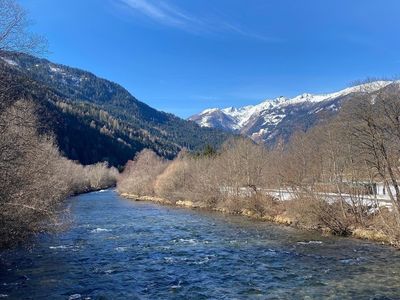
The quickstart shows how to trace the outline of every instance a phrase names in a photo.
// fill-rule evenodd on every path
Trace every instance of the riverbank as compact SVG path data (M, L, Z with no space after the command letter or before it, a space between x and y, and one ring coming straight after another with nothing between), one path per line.
M281 225L309 231L316 231L323 235L332 235L330 228L318 226L314 227L301 225L297 220L284 213L273 216L263 215L253 210L246 208L234 212L224 207L209 207L202 203L197 203L189 200L173 201L160 197L144 196L140 196L127 193L119 193L121 197L136 201L147 201L157 203L163 205L168 205L191 209L199 209L219 212L221 213L235 215L241 215L256 220L264 222L269 222ZM399 248L399 247L391 242L390 237L380 231L366 228L361 228L353 228L349 234L343 237L352 237L358 239L370 241Z

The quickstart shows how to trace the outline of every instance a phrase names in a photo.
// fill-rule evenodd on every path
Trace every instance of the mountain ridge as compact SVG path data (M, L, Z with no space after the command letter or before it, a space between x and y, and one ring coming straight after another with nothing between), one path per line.
M127 159L131 159L137 152L145 148L150 148L160 155L167 158L173 158L183 149L194 151L202 150L207 144L217 147L231 134L210 128L203 128L191 121L184 120L172 114L159 111L140 101L119 84L98 77L90 72L55 63L48 60L21 53L2 51L0 55L0 74L9 86L14 87L8 93L17 95L21 98L32 98L35 102L44 104L49 114L57 115L57 121L52 124L60 148L66 157L79 161L84 164L89 164L101 161L108 161L114 165L123 166ZM87 141L78 137L82 133Z
M213 108L206 109L199 113L188 118L203 127L215 128L248 136L258 142L273 143L279 138L283 138L287 140L296 129L301 129L305 130L311 127L321 120L337 113L344 102L350 99L352 95L367 92L373 92L385 87L394 82L381 80L357 85L336 92L323 94L314 94L304 93L292 98L287 98L282 96L274 99L267 99L255 105L249 105L241 107Z

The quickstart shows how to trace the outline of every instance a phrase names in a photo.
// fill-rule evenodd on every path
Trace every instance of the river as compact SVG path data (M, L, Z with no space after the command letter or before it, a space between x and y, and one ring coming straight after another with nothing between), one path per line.
M38 236L33 247L8 250L0 253L0 298L9 299L326 299L400 299L400 252L388 247L349 238L323 237L319 234L252 220L241 216L233 216L216 213L183 209L143 202L134 202L120 198L113 190L77 196L69 200L73 222L68 230L60 234Z

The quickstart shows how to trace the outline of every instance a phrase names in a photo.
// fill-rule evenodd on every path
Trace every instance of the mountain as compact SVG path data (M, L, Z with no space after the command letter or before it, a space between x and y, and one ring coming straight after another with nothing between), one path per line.
M356 95L367 92L373 92L384 88L392 83L391 81L376 81L347 88L338 92L326 94L314 95L305 93L290 99L283 97L270 100L266 100L257 105L251 105L238 108L230 107L222 109L216 108L207 109L200 113L189 118L189 120L193 121L205 128L215 128L248 136L257 142L264 142L268 144L273 144L280 138L286 140L297 130L306 130L319 122L336 114L344 103L350 100Z
M0 52L0 78L3 83L10 87L7 91L9 98L17 98L31 99L40 104L42 109L41 118L50 124L50 129L55 135L58 144L61 150L68 158L77 160L84 164L89 164L101 161L108 161L114 165L122 165L136 153L144 148L149 148L167 158L172 158L182 149L199 150L208 145L218 146L231 135L226 132L210 128L202 128L194 122L181 119L171 114L159 111L138 100L120 85L98 77L89 72L54 63L47 60L20 53L10 52Z

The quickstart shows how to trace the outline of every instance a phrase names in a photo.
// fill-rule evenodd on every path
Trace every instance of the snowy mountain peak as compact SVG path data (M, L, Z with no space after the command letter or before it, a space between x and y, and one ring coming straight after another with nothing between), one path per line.
M221 110L218 108L211 108L209 109L205 109L205 110L200 113L202 114L206 114L215 112Z
M350 87L337 92L324 94L318 94L304 93L292 98L288 98L281 96L274 99L268 99L258 104L239 107L229 107L221 109L215 108L207 109L200 113L189 118L191 120L198 123L200 126L217 128L247 135L257 141L267 141L277 137L277 129L284 131L291 127L298 127L298 124L292 124L297 118L306 127L319 118L318 115L323 112L330 114L338 113L337 112L345 98L353 93L374 92L394 82L390 81L376 81Z

